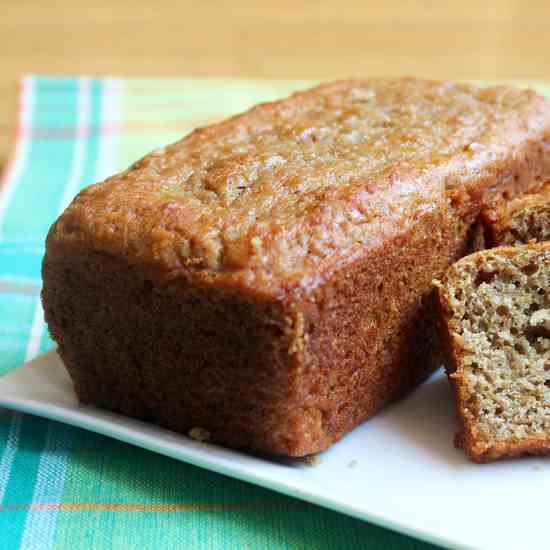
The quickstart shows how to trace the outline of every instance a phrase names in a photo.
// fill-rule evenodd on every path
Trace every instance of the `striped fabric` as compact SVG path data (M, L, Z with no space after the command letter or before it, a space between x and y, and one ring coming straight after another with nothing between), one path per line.
M17 548L207 548L428 548L428 545L351 518L87 432L36 417L0 410L0 548ZM224 79L129 80L113 79L27 77L22 81L15 149L4 171L0 191L0 375L53 346L44 324L39 298L40 268L46 231L80 188L125 167L149 150L172 141L197 126L225 117L260 101L271 100L311 83L303 81L259 81Z

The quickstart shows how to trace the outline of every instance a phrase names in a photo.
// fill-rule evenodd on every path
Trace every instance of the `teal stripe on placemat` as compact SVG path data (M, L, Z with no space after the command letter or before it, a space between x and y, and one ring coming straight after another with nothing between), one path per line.
M9 242L0 242L0 266L3 278L25 278L32 277L40 281L40 275L41 263L44 252L44 244L39 242L21 244L10 240Z
M25 358L26 347L38 297L19 293L0 293L0 375L5 374L23 363Z
M37 477L40 454L44 446L47 426L49 421L38 417L24 415L22 422L19 443L13 461L11 471L18 475L10 475L1 506L14 506L18 504L31 502ZM21 536L28 512L27 508L20 510L14 509L2 523L1 536L3 547L8 548L19 548Z

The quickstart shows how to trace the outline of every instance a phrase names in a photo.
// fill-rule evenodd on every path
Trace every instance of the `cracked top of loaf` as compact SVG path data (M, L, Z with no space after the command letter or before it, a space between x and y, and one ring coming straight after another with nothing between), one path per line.
M280 290L295 284L313 284L316 277L407 230L426 212L449 203L454 195L475 196L481 186L500 175L510 158L521 153L526 144L545 139L550 133L550 105L535 92L506 87L480 88L470 85L405 78L343 81L325 84L278 102L260 105L243 114L194 132L177 142L149 154L127 170L82 191L53 226L48 243L50 251L76 248L125 257L131 262L165 272L182 272L205 279L269 286Z

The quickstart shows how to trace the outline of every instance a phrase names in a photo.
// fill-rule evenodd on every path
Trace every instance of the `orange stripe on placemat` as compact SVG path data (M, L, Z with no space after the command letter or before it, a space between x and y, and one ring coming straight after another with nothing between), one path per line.
M300 501L261 501L257 502L229 503L113 503L40 503L18 504L10 504L0 505L0 512L5 512L27 510L33 511L44 510L60 510L75 511L90 510L113 511L136 512L168 512L191 511L199 511L248 508L259 508L301 503Z

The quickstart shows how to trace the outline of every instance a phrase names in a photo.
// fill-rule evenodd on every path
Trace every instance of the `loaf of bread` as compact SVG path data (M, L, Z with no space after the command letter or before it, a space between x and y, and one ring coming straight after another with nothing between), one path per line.
M442 314L440 327L446 351L446 365L455 394L460 428L455 440L475 462L486 462L505 457L550 453L550 242L512 247L499 247L473 254L461 260L451 267L438 290Z
M510 200L503 200L483 210L480 219L482 225L484 229L483 233L486 247L493 247L505 245L511 246L525 244L531 241L542 242L550 239L550 180L529 190L526 194Z
M51 228L43 268L43 301L47 322L81 401L184 432L199 427L213 442L297 457L323 450L383 406L411 390L431 371L438 356L433 351L435 302L430 299L431 281L469 250L472 225L483 207L502 194L517 195L532 181L550 176L550 106L534 92L502 87L483 89L469 85L408 79L332 82L275 103L261 105L219 124L197 130L182 140L148 155L127 170L81 192Z

